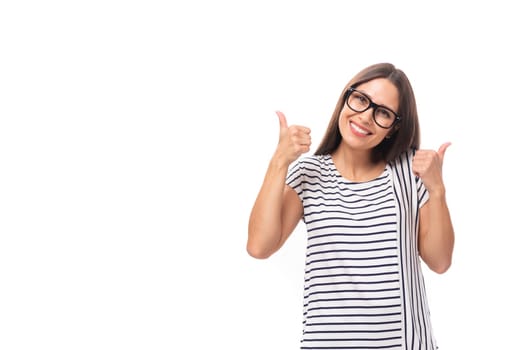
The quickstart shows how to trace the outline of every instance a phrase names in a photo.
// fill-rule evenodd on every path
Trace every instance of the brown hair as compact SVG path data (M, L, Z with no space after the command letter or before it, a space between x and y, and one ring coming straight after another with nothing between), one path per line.
M411 84L404 72L393 65L389 63L379 63L370 66L362 70L356 75L350 81L344 88L339 98L324 136L314 155L319 155L330 154L335 151L341 142L342 138L338 125L339 117L345 102L346 91L351 87L356 87L371 80L379 78L386 78L396 86L399 94L399 102L398 115L402 118L399 122L393 126L394 130L390 138L386 138L372 150L372 160L375 162L382 160L389 162L404 152L408 151L411 148L418 149L420 145L420 133L417 109L416 105L415 98Z

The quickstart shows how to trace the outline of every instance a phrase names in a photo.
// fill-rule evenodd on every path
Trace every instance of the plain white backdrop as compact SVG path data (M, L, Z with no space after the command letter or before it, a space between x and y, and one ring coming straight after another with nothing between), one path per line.
M245 251L248 216L278 138L277 108L287 115L289 123L310 126L315 147L320 141L342 88L353 75L369 64L390 61L406 72L415 90L422 126L422 147L437 149L442 142L452 142L445 156L444 172L448 201L456 231L454 264L444 276L425 272L434 327L440 349L522 349L523 281L523 198L522 151L524 126L523 89L525 56L521 47L525 30L519 6L513 2L293 1L103 1L7 1L0 3L0 348L4 350L27 349L298 349L301 330L304 227L300 225L283 248L268 260L251 259Z

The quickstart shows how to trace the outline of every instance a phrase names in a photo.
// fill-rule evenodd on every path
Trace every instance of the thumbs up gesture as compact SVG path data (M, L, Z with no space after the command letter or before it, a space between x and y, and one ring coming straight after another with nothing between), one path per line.
M288 126L284 113L277 111L276 113L279 119L280 128L279 141L275 155L283 159L288 164L290 164L297 159L300 155L310 151L311 139L310 134L311 130L307 127L295 125Z
M412 168L415 175L420 177L426 188L429 192L444 190L444 186L442 176L442 171L443 161L446 149L451 145L450 141L441 145L437 151L431 150L417 150L414 156L413 161Z

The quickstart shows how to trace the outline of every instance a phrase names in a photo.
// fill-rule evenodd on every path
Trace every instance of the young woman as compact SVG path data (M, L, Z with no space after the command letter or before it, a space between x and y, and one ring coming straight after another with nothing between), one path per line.
M303 333L300 349L437 349L432 329L420 259L435 273L445 273L451 264L454 242L454 232L446 200L442 172L443 158L449 143L445 143L436 151L419 149L420 140L418 116L414 94L410 83L404 72L387 62L363 68L343 89L323 139L314 155L301 157L311 146L310 129L303 126L288 126L284 114L277 111L280 124L279 142L270 163L250 216L248 232L247 249L251 256L262 259L270 256L282 246L301 220L306 226L308 237L305 264Z

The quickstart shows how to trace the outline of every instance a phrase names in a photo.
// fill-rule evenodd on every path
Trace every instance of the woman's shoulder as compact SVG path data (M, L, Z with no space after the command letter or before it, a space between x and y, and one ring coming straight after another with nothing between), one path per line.
M314 154L310 155L305 155L298 159L298 162L305 166L317 168L323 168L329 166L332 162L331 156L329 155L319 155Z
M298 168L302 169L303 172L308 173L314 172L316 173L323 172L323 170L330 169L333 167L332 159L330 155L318 155L312 154L314 155L304 155L297 159L292 167L296 169Z

